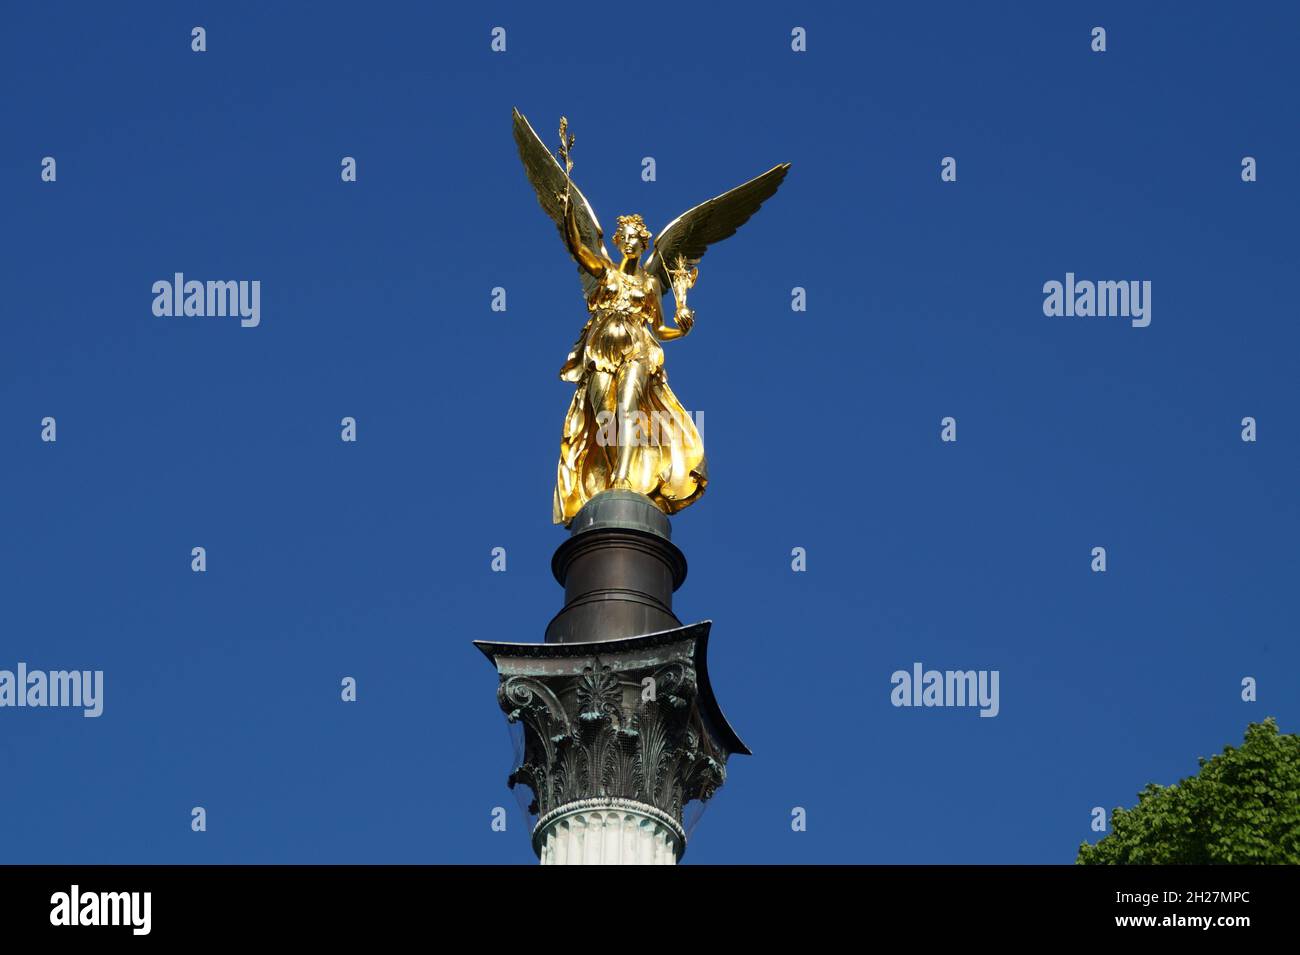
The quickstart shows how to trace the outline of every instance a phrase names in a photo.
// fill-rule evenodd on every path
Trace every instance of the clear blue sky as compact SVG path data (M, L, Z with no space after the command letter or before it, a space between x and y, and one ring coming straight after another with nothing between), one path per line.
M248 3L10 4L0 30L4 308L0 374L0 665L105 670L105 712L0 709L0 862L531 862L524 819L505 784L513 755L492 672L471 639L538 640L562 600L548 563L564 533L549 523L559 428L572 389L555 376L584 318L576 273L523 177L509 131L516 104L549 140L562 112L577 135L575 176L609 229L618 213L643 212L651 227L783 160L794 164L783 189L750 224L703 260L692 336L665 348L674 391L704 417L711 489L673 523L692 570L676 601L683 622L713 618L712 681L731 720L751 748L696 828L686 862L1071 862L1095 806L1129 805L1146 782L1174 783L1266 714L1297 731L1298 363L1295 7L1102 4L605 6L592 24L574 6ZM1001 671L1001 715L890 706L890 673L913 664ZM261 323L153 316L151 284L179 270L191 278L261 280ZM1042 285L1066 275L1152 281L1152 322L1044 317ZM359 703L338 701L343 676L359 680ZM340 182L340 157L357 157L359 182ZM939 442L940 418L958 419L958 443ZM339 441L342 416L358 419L358 443ZM1258 678L1260 702L1240 701L1242 677ZM1108 573L1089 571L1092 547L1108 548ZM207 27L208 53L190 52L192 26ZM190 832L190 807L207 808L208 832ZM794 25L808 28L808 53L789 51ZM940 182L941 157L957 157L958 182ZM191 547L207 547L208 572L190 572ZM507 833L488 827L496 805L511 809ZM808 548L808 572L791 573L792 547ZM58 443L39 441L44 416L57 417ZM1258 443L1239 440L1245 415L1258 418ZM807 288L808 312L790 311L791 287ZM508 312L489 310L492 287L508 289ZM1240 181L1245 155L1258 158L1259 182ZM508 572L489 571L494 546L507 547ZM1108 52L1089 51L1095 25L1108 29ZM808 832L790 831L793 806L808 809ZM496 25L508 29L505 55L488 49ZM57 158L57 183L39 181L45 155ZM640 181L643 156L657 159L657 182Z

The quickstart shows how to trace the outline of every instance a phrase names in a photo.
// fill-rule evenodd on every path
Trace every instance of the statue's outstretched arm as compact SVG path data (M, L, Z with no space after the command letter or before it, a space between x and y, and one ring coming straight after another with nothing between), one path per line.
M564 237L570 253L585 271L598 278L604 274L606 264L602 257L590 250L583 241L577 221L574 203L566 198L564 205L565 209L564 218Z
M693 311L683 305L676 309L674 320L677 327L670 327L664 321L658 280L651 275L646 282L651 293L647 299L651 316L650 324L655 337L662 341L669 341L683 337L690 332L694 316Z

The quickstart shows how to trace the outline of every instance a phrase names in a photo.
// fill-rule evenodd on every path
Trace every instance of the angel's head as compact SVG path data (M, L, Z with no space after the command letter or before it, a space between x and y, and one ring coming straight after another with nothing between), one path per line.
M618 217L618 224L614 239L616 246L629 260L636 261L643 254L647 247L651 238L651 234L639 213Z

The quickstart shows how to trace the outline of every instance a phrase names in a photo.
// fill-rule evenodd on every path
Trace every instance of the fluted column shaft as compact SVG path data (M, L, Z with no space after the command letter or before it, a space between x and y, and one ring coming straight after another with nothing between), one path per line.
M680 843L680 835L649 812L625 805L595 805L559 813L544 823L538 834L539 860L542 865L676 865Z

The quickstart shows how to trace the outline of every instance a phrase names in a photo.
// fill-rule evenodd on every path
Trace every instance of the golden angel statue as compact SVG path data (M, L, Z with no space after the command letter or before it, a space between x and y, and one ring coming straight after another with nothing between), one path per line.
M645 495L669 515L693 503L706 489L707 471L702 439L694 422L669 387L660 343L688 335L695 318L685 296L698 274L697 264L709 246L734 234L778 188L790 167L787 162L680 215L662 230L645 262L641 260L653 237L639 214L620 216L614 242L622 257L616 263L604 246L604 234L591 206L571 178L573 137L561 117L558 161L516 108L513 114L513 133L526 173L544 210L556 222L568 250L578 264L589 317L559 375L577 386L564 422L553 507L553 522L568 525L586 502L606 489L626 489ZM673 326L665 324L660 293L671 287L676 303Z

